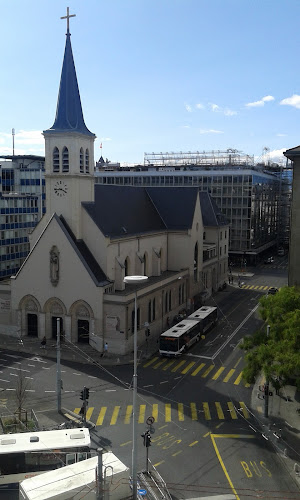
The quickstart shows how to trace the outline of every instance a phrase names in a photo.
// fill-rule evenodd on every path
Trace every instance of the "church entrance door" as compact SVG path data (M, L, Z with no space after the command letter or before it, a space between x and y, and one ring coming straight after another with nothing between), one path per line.
M83 343L89 343L89 321L87 320L81 320L79 319L77 323L78 327L78 342Z
M52 316L52 338L57 339L57 319L59 318L60 320L60 339L62 342L63 338L63 318L60 317Z
M37 337L38 337L38 318L36 314L27 313L27 332L28 336Z

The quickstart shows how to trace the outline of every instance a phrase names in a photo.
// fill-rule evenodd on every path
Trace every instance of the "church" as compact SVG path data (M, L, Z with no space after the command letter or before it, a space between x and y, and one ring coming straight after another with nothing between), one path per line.
M0 329L3 333L9 329L10 333L23 337L56 338L58 324L62 340L74 343L88 343L100 353L108 342L109 352L121 355L133 351L134 315L134 300L137 293L137 310L138 344L144 343L147 335L157 337L173 323L178 315L187 313L201 306L204 300L220 288L227 279L229 230L228 223L208 193L201 192L195 187L180 188L154 187L144 188L95 185L94 168L94 148L95 134L88 129L84 120L71 43L68 14L67 31L55 120L51 128L44 131L45 155L46 212L30 236L30 253L15 277L11 277L8 291L10 310L0 317ZM145 275L149 280L137 286L124 283L124 276Z

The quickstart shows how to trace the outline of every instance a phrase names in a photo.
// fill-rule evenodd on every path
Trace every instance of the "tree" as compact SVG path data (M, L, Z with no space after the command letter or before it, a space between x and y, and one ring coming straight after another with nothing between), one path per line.
M28 392L27 392L31 385L29 380L24 378L23 374L20 374L17 379L16 384L15 397L17 404L17 408L16 412L18 415L19 420L22 421L22 410L24 410L24 405L28 398Z
M246 353L246 365L243 371L243 378L249 383L253 383L257 375L262 371L268 380L272 381L273 385L277 389L287 383L289 379L296 379L296 385L300 388L300 288L296 287L284 287L279 292L274 295L266 295L260 299L260 303L259 314L265 322L263 328L250 337L246 336L240 346ZM268 330L267 325L271 326Z

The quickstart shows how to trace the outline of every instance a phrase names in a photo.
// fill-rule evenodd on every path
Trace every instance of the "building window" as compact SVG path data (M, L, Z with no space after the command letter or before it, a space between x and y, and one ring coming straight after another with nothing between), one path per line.
M203 232L203 240L206 240L206 232Z
M67 147L64 147L62 155L62 171L65 172L69 172L69 152Z
M85 156L85 167L86 173L89 173L89 151L90 150L86 149Z
M167 310L171 311L172 309L172 293L170 290L169 292L168 305L169 309Z
M150 300L148 303L148 323L151 323L152 317L152 304Z
M80 173L84 173L84 155L83 148L80 148Z
M220 233L220 240L222 240L222 235L223 237L222 232L222 230Z
M59 172L59 151L57 147L55 147L53 151L53 172Z
M154 321L156 317L156 304L155 297L152 302L152 320Z

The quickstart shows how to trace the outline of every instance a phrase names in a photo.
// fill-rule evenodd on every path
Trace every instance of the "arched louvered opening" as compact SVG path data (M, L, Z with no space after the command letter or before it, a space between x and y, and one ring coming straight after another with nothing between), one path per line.
M85 169L86 173L89 173L89 151L90 150L86 149L85 154Z
M64 147L62 155L62 171L65 172L69 172L69 152L67 147Z
M80 173L84 173L84 153L83 148L80 148Z
M53 172L59 172L60 167L59 164L59 151L57 147L55 147L53 151L53 159L52 163L53 167Z

